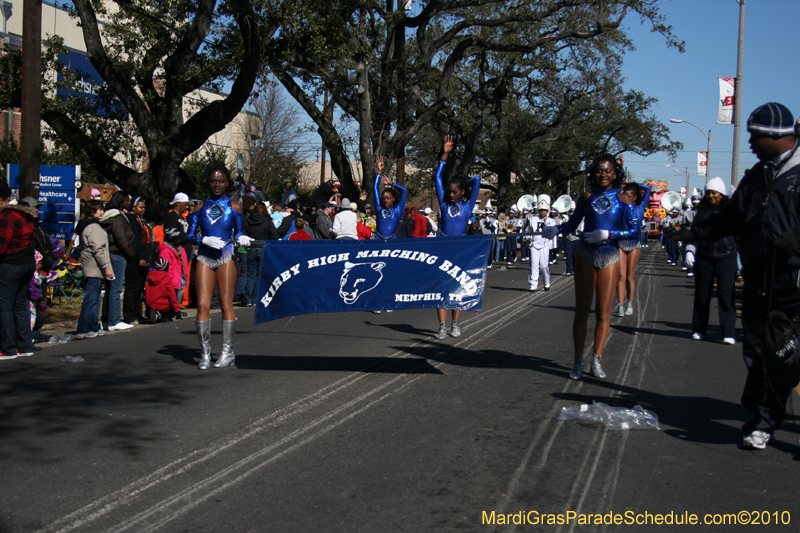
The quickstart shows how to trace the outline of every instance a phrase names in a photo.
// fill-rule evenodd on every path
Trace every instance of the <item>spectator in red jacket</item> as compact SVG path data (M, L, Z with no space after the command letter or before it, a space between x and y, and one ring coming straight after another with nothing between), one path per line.
M290 241L305 240L313 240L311 236L305 231L306 224L304 218L297 218L295 221L295 225L296 231L289 238Z
M414 220L413 235L414 238L426 238L427 236L428 221L426 217L420 213L417 206L413 206L411 209L411 213L410 217Z
M0 212L0 360L7 360L22 356L33 356L33 346L30 319L28 308L28 286L35 272L34 247L33 237L34 231L34 221L37 216L38 202L31 198L26 198L18 205L5 204ZM10 195L7 184L0 192L0 196L7 200Z
M365 222L365 216L358 212L359 217L357 223L357 232L359 240L367 240L372 238L372 230Z
M164 257L159 257L155 263L155 270L150 271L146 284L145 294L147 307L154 310L171 319L181 318L180 307L172 277L169 272L169 267L170 263Z

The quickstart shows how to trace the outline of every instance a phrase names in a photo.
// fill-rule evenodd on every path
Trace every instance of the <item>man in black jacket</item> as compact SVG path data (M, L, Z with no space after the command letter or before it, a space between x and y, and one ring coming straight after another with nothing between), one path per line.
M753 418L742 427L745 433L742 448L764 450L775 429L780 428L785 417L785 406L791 391L797 384L784 369L775 365L769 357L762 357L761 345L766 317L770 311L782 311L791 318L800 315L800 289L797 282L800 271L800 158L792 114L784 105L770 102L757 108L750 116L747 123L752 150L761 161L746 173L730 202L714 218L694 224L692 229L678 232L671 238L691 240L693 236L709 242L729 235L739 235L739 251L743 266L744 289L742 305L743 353L747 371L747 378L742 396L742 405L753 413Z

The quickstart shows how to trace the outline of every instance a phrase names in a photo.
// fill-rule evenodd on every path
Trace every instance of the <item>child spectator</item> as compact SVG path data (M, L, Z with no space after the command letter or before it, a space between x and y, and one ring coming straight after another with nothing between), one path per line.
M186 261L185 253L182 247L176 246L168 239L163 243L159 244L157 251L157 256L166 260L169 265L168 272L171 278L173 286L176 292L176 296L179 302L182 300L183 291L185 284L184 268L183 267Z
M31 319L32 339L34 343L41 342L49 342L50 336L42 334L40 330L44 323L47 309L47 300L46 289L49 282L58 277L58 273L54 271L47 272L42 269L42 262L43 256L38 250L34 250L34 256L36 263L36 271L29 284L29 308Z
M163 257L159 257L155 263L155 270L150 271L146 285L145 293L147 307L160 313L169 320L181 319L180 307L177 299L172 277L169 272L170 262Z
M296 230L289 238L290 241L303 240L313 240L311 236L304 230L306 225L305 220L301 218L297 218L295 221L295 226Z
M372 235L372 230L366 223L367 218L365 215L361 215L357 223L357 232L359 240L366 240L371 239Z

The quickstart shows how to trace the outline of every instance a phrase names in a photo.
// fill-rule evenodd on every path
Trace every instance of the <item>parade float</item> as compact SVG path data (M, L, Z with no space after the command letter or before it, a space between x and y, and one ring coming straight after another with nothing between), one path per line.
M661 201L663 196L668 190L668 182L664 181L650 180L643 183L651 188L651 193L647 208L644 213L644 217L650 224L650 230L651 236L657 236L660 232L660 227L659 222L667 216L666 210L662 205Z

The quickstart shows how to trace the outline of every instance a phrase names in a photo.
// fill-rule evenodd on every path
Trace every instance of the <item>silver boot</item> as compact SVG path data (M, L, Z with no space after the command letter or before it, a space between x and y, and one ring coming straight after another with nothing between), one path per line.
M592 374L597 378L602 379L606 378L606 374L603 370L602 365L602 356L594 353L591 365Z
M211 319L203 321L195 321L200 346L201 358L198 368L202 370L208 369L210 367L211 359L210 334L211 328Z
M237 320L235 319L230 321L222 320L223 345L221 354L213 366L216 368L220 368L234 365L235 361L235 354L233 350L233 341L236 331L236 326Z
M583 372L583 354L582 353L578 354L574 355L573 371L569 374L569 378L575 380L580 380L582 376Z

